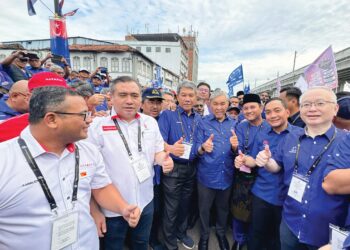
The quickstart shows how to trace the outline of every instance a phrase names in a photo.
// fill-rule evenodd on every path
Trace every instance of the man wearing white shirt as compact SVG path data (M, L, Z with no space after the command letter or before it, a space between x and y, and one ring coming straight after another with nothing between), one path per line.
M90 213L89 201L92 194L99 205L108 209L121 213L131 226L136 226L140 215L140 210L135 206L128 205L113 186L105 170L102 157L92 144L85 142L74 142L87 137L87 129L91 121L84 99L75 92L63 87L44 87L34 91L30 101L29 116L29 124L18 137L0 144L0 219L0 249L20 250L25 249L86 249L93 250L98 249L98 238L94 223Z
M154 118L137 112L141 105L141 87L135 80L126 76L115 79L110 85L113 107L111 116L95 118L89 130L89 136L87 140L98 146L98 147L103 156L107 171L114 185L118 188L125 199L138 205L142 211L140 221L137 227L131 230L131 248L137 250L147 250L149 237L153 216L153 178L154 174L153 165L158 164L162 166L164 174L171 171L173 167L173 163L168 153L164 152L164 142L159 130L157 122ZM105 209L101 209L106 218L106 222L107 226L103 241L105 249L123 249L124 240L129 227L126 222L119 213ZM97 215L96 211L92 211L93 216Z

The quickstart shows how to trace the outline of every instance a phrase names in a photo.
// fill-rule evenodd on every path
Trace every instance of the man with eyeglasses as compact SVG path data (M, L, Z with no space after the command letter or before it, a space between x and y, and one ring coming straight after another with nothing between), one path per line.
M209 107L209 99L210 97L211 87L208 83L204 82L200 82L197 86L197 93L198 97L202 98L204 101L204 110L203 115L207 115L210 114Z
M26 80L21 80L15 83L14 83L9 92L8 95L3 96L0 100L0 121L2 121L15 116L28 112L29 106L29 98L30 94L28 88L28 81Z
M81 140L86 138L89 125L92 121L85 102L75 91L62 87L45 87L34 91L30 102L29 125L23 130L18 138L0 144L1 161L0 166L1 171L0 182L0 249L11 249L15 250L26 249L98 249L98 238L93 219L90 214L89 204L91 196L103 207L122 214L129 225L134 228L137 224L140 216L140 210L137 206L128 204L113 185L106 172L102 157L95 146ZM14 235L22 240L13 240Z
M337 114L338 108L336 101L336 97L332 90L324 87L314 87L304 92L300 99L300 115L306 125L305 129L301 135L290 133L286 136L283 142L278 148L277 152L272 157L270 150L263 150L257 155L256 162L257 166L263 166L269 171L273 173L283 171L283 183L287 194L283 204L282 221L280 228L281 249L287 250L308 249L317 249L329 242L329 224L331 223L336 225L343 226L347 215L348 201L341 199L337 196L327 194L322 188L322 183L324 179L324 173L327 168L327 161L331 156L334 149L340 142L344 136L346 132L336 129L332 123L333 117Z
M26 68L26 66L29 60L29 58L25 52L26 51L13 51L11 54L2 61L2 66L5 72L7 72L14 82L16 82L20 80L28 80L32 75Z

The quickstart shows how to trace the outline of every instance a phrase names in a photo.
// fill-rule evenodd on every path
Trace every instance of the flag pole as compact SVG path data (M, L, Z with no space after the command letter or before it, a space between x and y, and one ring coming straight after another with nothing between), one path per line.
M53 11L41 0L38 0L53 14L54 15L55 15Z
M59 18L59 0L54 0L54 1L55 15L54 13L55 17L58 16Z

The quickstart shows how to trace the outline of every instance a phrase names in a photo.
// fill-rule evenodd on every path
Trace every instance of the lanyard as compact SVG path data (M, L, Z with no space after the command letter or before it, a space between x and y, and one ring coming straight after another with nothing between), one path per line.
M294 123L295 123L298 118L299 120L300 114L300 112L292 122L291 120L291 124L294 125Z
M29 165L36 177L44 193L52 211L56 211L57 209L57 204L50 190L42 173L32 155L29 150L27 145L23 139L22 138L18 138L18 142L22 151L22 152L26 159ZM75 173L73 185L72 203L74 204L77 200L77 196L79 179L79 150L77 146L76 145L75 152Z
M118 131L120 136L121 137L128 154L128 155L132 161L133 159L133 157L130 149L126 139L121 129L117 120L115 119L113 119L113 120ZM141 137L141 127L139 119L138 121L138 152L142 152Z
M315 160L309 169L306 175L306 176L310 176L316 168L317 166L320 162L322 157L334 141L336 136L336 129L331 139L320 154ZM298 162L299 153L300 149L301 139L303 135L299 137L298 146L297 144L297 149L294 166L294 173L297 173L298 167L299 167Z
M176 111L178 111L178 115L181 126L183 137L185 140L186 138L186 136L184 128L182 119L180 113L179 109ZM190 135L190 141L188 142L192 143L193 139L194 129L194 120L195 120L193 117L192 127L192 131Z
M244 152L242 153L246 154L249 154L248 149L249 137L251 125L252 124L248 123L248 129L246 130L245 139L244 148ZM258 133L263 125L263 121L260 126L259 124L259 127L257 133Z

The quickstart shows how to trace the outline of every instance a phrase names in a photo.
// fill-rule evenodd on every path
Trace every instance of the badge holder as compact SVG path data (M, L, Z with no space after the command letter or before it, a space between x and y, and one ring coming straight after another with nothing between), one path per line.
M59 215L55 215L53 219L52 230L51 250L59 250L64 248L76 242L78 237L78 212L76 211L71 210L66 212L62 215L58 216Z
M149 168L147 160L143 154L141 157L131 160L131 163L137 177L140 183L144 182L146 180L151 177L151 173Z
M308 183L308 178L299 174L295 173L293 173L293 175L289 188L288 192L288 196L289 196L297 201L301 203L306 187Z
M343 250L344 243L349 234L349 231L347 231L343 230L337 226L336 226L332 224L329 225L330 233L330 239L331 249L334 250Z
M189 160L191 151L193 144L192 144L188 142L183 142L182 145L184 145L184 154L181 156L179 157L183 159Z

